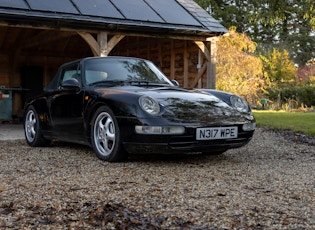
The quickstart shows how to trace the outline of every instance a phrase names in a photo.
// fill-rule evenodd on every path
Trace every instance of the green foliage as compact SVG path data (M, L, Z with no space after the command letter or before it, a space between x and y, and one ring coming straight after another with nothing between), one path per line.
M255 53L256 45L248 36L236 32L233 26L230 30L230 36L225 37L221 37L217 45L217 88L220 90L232 92L245 97L251 104L255 104L260 99L265 88L269 85L263 75L262 69L263 67L261 60L253 54Z
M274 47L280 50L286 49L289 53L292 60L296 63L302 66L309 60L314 58L315 37L314 33L315 27L315 0L306 0L302 1L298 0L248 0L244 1L240 0L194 0L205 9L208 8L213 17L217 19L226 27L236 26L239 33L245 33L257 43L259 52L264 53L264 51Z
M277 86L286 85L285 83L295 82L296 78L296 72L297 70L293 63L290 59L289 54L285 49L281 52L274 48L267 56L260 55L261 60L262 59L264 67L264 71L265 77L266 77L272 82L276 84Z
M288 129L292 130L296 132L300 132L308 135L315 136L315 128L314 124L315 116L315 112L295 112L273 111L254 111L254 117L255 115L257 125L269 128L284 129Z
M282 89L278 89L272 88L267 89L267 97L270 101L270 103L276 103L279 109L283 108L282 106L286 104L294 102L295 106L291 109L296 109L300 107L308 107L315 106L315 86L309 85L305 85L307 86L300 86L290 87Z
M306 107L314 106L315 94L314 82L315 77L310 67L310 60L314 59L315 35L315 14L314 0L307 0L303 1L293 0L281 0L277 1L271 0L264 1L260 0L196 0L196 2L209 11L212 16L217 19L227 28L231 28L229 37L222 37L218 43L217 82L218 89L233 92L243 96L252 104L260 105L260 99L264 97L269 99L268 105L272 104L276 109L295 109L299 107ZM309 84L308 86L297 86L298 83ZM295 64L300 64L299 74ZM254 55L258 53L259 59Z

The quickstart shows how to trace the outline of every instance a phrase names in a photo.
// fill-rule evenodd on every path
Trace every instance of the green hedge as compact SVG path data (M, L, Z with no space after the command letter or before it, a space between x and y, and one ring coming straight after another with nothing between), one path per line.
M280 89L272 89L274 88L267 89L267 93L266 97L271 101L276 102L282 104L288 103L288 101L290 101L295 100L299 107L300 106L306 106L308 107L315 106L315 86L313 85L308 85L306 86L299 86L291 87Z

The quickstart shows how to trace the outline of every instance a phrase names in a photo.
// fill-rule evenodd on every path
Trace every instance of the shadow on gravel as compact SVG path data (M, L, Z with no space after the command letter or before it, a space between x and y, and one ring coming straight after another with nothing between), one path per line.
M188 153L166 154L142 153L137 154L130 154L128 159L124 164L129 162L132 163L165 163L169 164L176 163L199 164L204 163L209 161L218 162L229 160L231 157L224 154L216 155L196 153ZM27 148L38 149L42 151L48 150L50 151L55 149L57 155L60 150L63 152L69 150L69 152L73 151L78 157L78 161L82 157L88 155L95 158L96 161L107 163L98 159L95 154L92 148L88 146L79 144L59 141L53 141L49 146L45 147L29 147L25 140L5 140L6 144L10 146L23 146ZM113 164L120 164L119 162Z

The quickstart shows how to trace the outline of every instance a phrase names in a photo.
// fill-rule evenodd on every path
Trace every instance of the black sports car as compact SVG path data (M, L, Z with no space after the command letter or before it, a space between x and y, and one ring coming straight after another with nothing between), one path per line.
M46 146L54 139L85 144L93 147L96 154L100 159L108 161L119 161L126 160L129 153L157 153L198 152L212 154L219 154L229 149L244 146L251 138L255 129L255 121L248 103L241 97L225 92L207 89L181 89L175 81L170 81L152 62L142 59L126 57L92 57L78 60L62 65L53 79L44 89L42 94L26 102L25 106L24 125L26 140L30 146Z

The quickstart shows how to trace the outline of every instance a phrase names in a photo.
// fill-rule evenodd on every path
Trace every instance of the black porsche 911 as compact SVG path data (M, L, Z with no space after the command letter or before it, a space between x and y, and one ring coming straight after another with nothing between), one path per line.
M172 153L195 152L210 154L220 154L229 149L244 146L252 138L255 128L255 121L248 103L242 98L236 95L220 91L205 89L181 89L175 81L170 81L152 62L142 59L126 57L90 57L67 63L61 66L52 81L44 88L43 93L25 103L24 127L26 140L30 146L48 146L52 140L58 139L62 141L79 143L91 146L99 158L108 162L127 160L129 153Z

